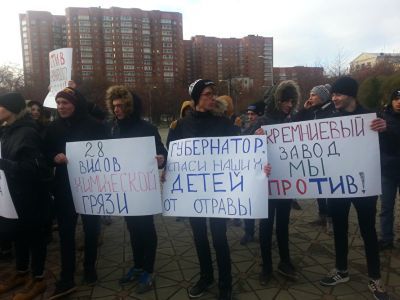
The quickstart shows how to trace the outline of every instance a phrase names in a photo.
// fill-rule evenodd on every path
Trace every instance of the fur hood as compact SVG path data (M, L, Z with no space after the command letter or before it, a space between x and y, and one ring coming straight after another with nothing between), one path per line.
M264 94L265 110L268 113L278 112L279 108L279 102L285 99L291 98L293 102L293 106L294 106L293 110L295 110L301 98L300 89L298 85L295 81L291 80L283 81L277 85L275 85L265 92L267 93Z
M112 102L117 99L121 99L123 103L126 115L129 116L140 119L142 112L142 103L140 98L135 94L130 91L127 87L123 86L111 86L106 93L106 104L110 115L114 117L114 112Z

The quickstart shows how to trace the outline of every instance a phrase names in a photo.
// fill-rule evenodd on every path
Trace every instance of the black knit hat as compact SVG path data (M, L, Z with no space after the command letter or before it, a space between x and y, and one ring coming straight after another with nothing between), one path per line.
M26 108L25 100L24 100L23 96L19 93L11 92L13 93L8 93L1 96L0 97L0 105L9 111L15 114L19 113Z
M391 95L390 99L391 101L395 99L400 98L400 88L395 90L394 90Z
M261 101L254 103L248 106L247 109L248 111L252 111L253 112L259 116L263 115L264 113L265 105L264 101Z
M215 84L212 80L204 79L206 80L200 79L199 79L190 84L189 89L189 93L192 99L194 100L195 104L196 105L197 105L200 98L200 96L203 90L207 87L211 86L215 86Z
M358 84L356 80L352 78L347 76L343 76L338 79L334 82L332 86L331 93L336 93L349 96L355 98L356 98L358 90Z

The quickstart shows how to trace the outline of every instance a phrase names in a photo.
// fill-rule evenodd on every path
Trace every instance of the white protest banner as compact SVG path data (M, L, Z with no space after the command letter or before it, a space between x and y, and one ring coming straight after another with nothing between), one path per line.
M7 182L4 171L0 169L0 216L10 219L18 219L18 216L14 205L10 194ZM0 159L1 157L1 143L0 145Z
M269 179L269 188L270 198L282 199L287 198L342 198L371 196L381 194L381 182L380 155L378 134L370 129L370 122L377 117L374 113L343 117L273 125L262 127L266 131L268 146L268 158L273 170Z
M76 142L67 143L66 151L68 172L76 213L95 215L116 215L125 216L150 215L162 213L160 183L157 162L155 158L156 154L154 137L142 137L140 138L133 138Z
M268 190L267 178L263 171L263 167L266 163L267 158L266 154L267 150L265 136L239 136L237 137L193 138L178 140L170 143L166 170L166 180L163 186L163 215L169 216L240 218L268 218Z
M72 66L72 48L63 48L54 50L49 53L50 79L50 90L44 101L44 107L55 108L57 107L55 100L55 97L57 93L63 89L68 86L68 81L71 80Z

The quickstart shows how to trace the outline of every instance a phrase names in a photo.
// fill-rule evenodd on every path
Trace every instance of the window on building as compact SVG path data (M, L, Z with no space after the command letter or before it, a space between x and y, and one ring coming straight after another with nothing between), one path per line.
M93 66L91 65L82 65L82 70L93 70Z

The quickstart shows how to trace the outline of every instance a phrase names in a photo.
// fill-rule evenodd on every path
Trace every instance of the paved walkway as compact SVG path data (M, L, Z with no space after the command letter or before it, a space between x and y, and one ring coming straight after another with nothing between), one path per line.
M302 299L373 299L367 288L365 257L354 212L352 209L349 232L350 238L349 262L351 281L333 288L320 287L318 281L333 265L334 260L332 238L322 229L308 224L314 217L316 213L315 201L308 200L300 202L304 210L292 212L290 231L290 247L293 260L300 273L299 281L295 282L287 281L277 274L267 287L260 286L258 282L258 274L260 270L260 257L259 244L254 242L242 247L239 242L244 230L231 224L227 227L231 251L235 299ZM80 286L77 292L66 299L160 299L188 299L186 289L197 280L199 268L188 221L176 222L174 218L156 216L156 223L159 239L156 264L156 289L142 296L137 295L134 291L135 285L120 287L117 281L128 269L132 264L129 237L122 218L115 217L111 226L104 226L102 236L103 243L99 248L98 272L100 281L94 288ZM396 249L381 254L383 280L394 299L400 299L400 251ZM59 272L59 254L58 239L55 235L54 241L50 244L47 268L47 275L49 286L46 297L52 292L55 279ZM12 270L13 265L2 262L0 266L0 273L2 277ZM78 252L79 261L76 282L80 283L82 275L82 252ZM215 299L217 292L216 287L201 299ZM77 233L78 244L83 240L80 226ZM279 259L275 244L274 261L276 265ZM11 299L10 293L0 299Z
M308 224L317 214L316 204L314 200L299 201L303 209L299 211L292 210L290 229L290 247L293 261L300 274L298 282L288 282L277 273L267 287L259 286L258 277L260 269L260 252L258 243L254 242L242 247L239 242L244 230L231 224L228 227L228 235L231 251L234 288L234 300L270 299L298 299L302 300L317 299L373 299L367 287L366 266L365 257L354 210L351 210L349 232L349 268L351 279L348 283L332 288L321 287L318 280L334 266L333 245L332 236L328 235L323 228L315 227ZM135 284L124 287L118 286L118 280L132 264L129 236L122 218L114 217L112 225L104 227L102 234L103 243L99 248L98 270L99 282L95 287L80 286L77 292L64 299L102 299L106 300L129 299L160 300L169 299L173 300L188 299L187 288L197 280L199 269L190 227L188 221L176 222L174 218L156 216L156 223L158 238L158 248L156 262L156 288L142 296L135 294ZM400 243L395 250L381 253L382 269L382 278L393 299L400 299ZM59 253L58 238L55 233L54 241L49 245L47 267L48 289L45 296L38 299L44 299L53 292L56 277L59 273ZM13 264L0 262L0 278L13 271ZM82 280L82 252L79 252L76 279L77 284ZM217 288L215 287L200 299L216 299ZM273 256L275 267L279 260L275 242ZM77 235L78 244L82 243L82 233L79 225ZM0 299L11 299L11 292ZM397 224L396 231L399 237L400 229ZM398 204L397 215L400 216Z

